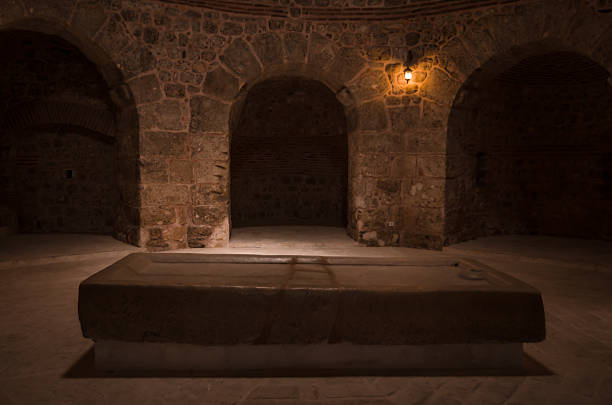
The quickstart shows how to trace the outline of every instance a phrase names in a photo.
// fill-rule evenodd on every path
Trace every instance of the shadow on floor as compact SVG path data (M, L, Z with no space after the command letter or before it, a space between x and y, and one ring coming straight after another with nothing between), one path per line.
M246 377L257 378L304 377L334 377L357 376L495 376L534 376L555 375L552 371L536 360L524 353L522 367L518 369L486 369L438 370L394 370L388 371L356 370L345 371L339 370L285 370L263 371L259 370L247 371L137 371L130 372L126 371L113 372L96 370L94 363L94 348L93 346L85 353L63 374L62 378L73 379L112 378L211 378L226 377L242 378Z

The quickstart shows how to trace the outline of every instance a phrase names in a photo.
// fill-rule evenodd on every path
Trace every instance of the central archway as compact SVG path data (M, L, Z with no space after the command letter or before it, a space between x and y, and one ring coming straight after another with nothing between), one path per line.
M348 156L347 125L343 106L330 89L318 81L296 77L277 77L262 81L251 88L234 113L231 137L231 211L232 227L255 226L301 225L347 227L347 190Z

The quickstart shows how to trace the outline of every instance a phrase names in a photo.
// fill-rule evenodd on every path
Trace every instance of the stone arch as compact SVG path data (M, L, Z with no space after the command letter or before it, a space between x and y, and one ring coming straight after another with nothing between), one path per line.
M610 83L610 68L603 64L604 58L593 59L594 53L558 39L547 39L512 47L492 57L473 71L456 94L448 119L446 150L445 237L446 244L498 233L521 233L602 238L610 238L610 224L587 214L605 211L612 193L605 179L591 179L587 173L611 171L612 141L603 134L612 124L600 119L579 131L586 103L580 98L593 97L591 105L612 108L612 87ZM491 130L487 139L474 135L497 119L508 119L510 105L514 106L514 117L496 130ZM546 101L548 106L536 120L520 106L524 101L534 111ZM573 109L561 115L561 104L552 101L555 90ZM550 139L554 111L561 118L557 126L560 133L555 142ZM583 173L582 186L573 185L570 173ZM590 161L593 167L569 166L573 161ZM593 42L612 40L609 31ZM537 68L544 63L550 63L551 70ZM572 199L570 208L560 202ZM554 169L543 166L546 159ZM588 196L582 199L574 197L580 193ZM573 115L579 117L574 120L564 119ZM551 186L557 182L564 182L563 186ZM560 153L567 155L564 159L556 157ZM610 115L602 112L595 117ZM565 178L555 177L554 171ZM576 153L584 153L579 160ZM523 126L514 124L525 121ZM472 125L464 125L467 119ZM535 156L537 150L541 156Z
M140 244L140 207L139 174L139 119L133 94L130 86L126 82L124 72L110 55L117 56L116 50L109 52L114 46L106 46L98 39L110 24L104 10L100 6L82 4L76 5L66 3L66 10L59 6L48 6L43 2L37 2L24 10L18 2L11 2L0 16L0 31L20 30L56 36L76 47L86 59L93 63L106 84L114 108L112 120L114 127L111 131L108 127L111 118L95 118L89 114L75 118L73 108L62 109L54 105L55 112L46 110L46 117L38 117L44 121L72 121L68 124L100 133L112 133L116 141L117 173L117 183L119 190L119 205L114 227L113 234L117 239L136 245ZM75 14L71 24L65 18L70 15L73 5ZM96 8L99 12L86 18L86 12L91 11L91 7Z
M343 49L333 44L326 38L317 34L288 33L283 36L270 32L253 36L249 41L239 38L233 40L219 58L221 63L207 74L203 86L203 96L191 97L191 113L190 136L196 149L194 161L196 177L191 197L193 202L191 223L188 227L187 238L189 247L201 247L224 246L229 239L230 223L229 191L229 150L231 129L235 125L248 91L254 86L269 78L278 77L298 77L321 82L333 92L344 107L348 123L349 151L348 211L349 215L348 232L355 239L361 238L357 224L357 215L352 188L354 169L358 162L354 161L352 134L358 130L361 102L348 86L366 67L365 58L355 53L355 48ZM355 67L339 75L338 67L348 61L353 61ZM197 152L204 149L215 144L213 155ZM207 179L198 180L198 170L209 175Z
M346 118L343 106L329 87L318 81L297 76L272 76L261 81L239 96L230 115L231 157L231 197L233 226L271 225L310 225L346 227L347 215L348 144ZM254 197L259 195L270 196L269 200Z

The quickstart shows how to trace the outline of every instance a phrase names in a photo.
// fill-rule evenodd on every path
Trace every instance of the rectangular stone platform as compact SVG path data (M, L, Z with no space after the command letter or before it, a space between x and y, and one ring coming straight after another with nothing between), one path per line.
M544 313L540 292L522 282L477 262L444 257L415 261L404 258L356 258L287 256L164 254L136 253L128 256L82 282L79 291L79 315L84 336L96 341L96 366L103 369L210 370L265 370L299 368L331 369L480 368L510 367L519 365L523 342L538 342L545 338Z

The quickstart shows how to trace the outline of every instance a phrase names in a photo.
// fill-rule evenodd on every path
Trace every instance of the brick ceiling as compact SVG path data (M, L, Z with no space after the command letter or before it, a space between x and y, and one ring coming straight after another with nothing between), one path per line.
M169 3L198 6L223 12L264 16L281 17L300 17L311 20L394 20L450 13L482 7L519 2L525 0L161 0Z
M609 76L609 72L603 67L587 57L571 52L556 52L551 53L535 55L524 59L498 76L497 79L503 82L514 85L529 85L533 86L544 85L562 85L581 84L597 82L605 82Z

